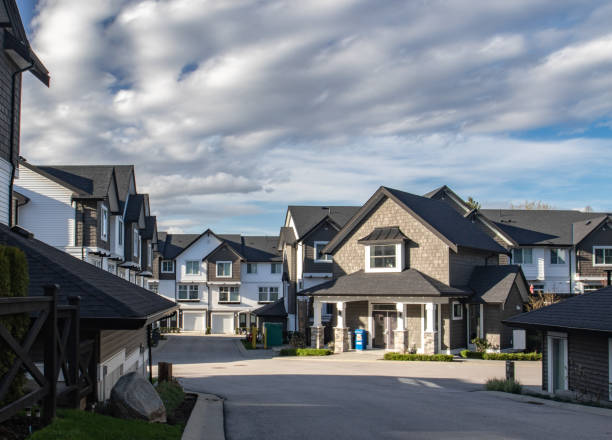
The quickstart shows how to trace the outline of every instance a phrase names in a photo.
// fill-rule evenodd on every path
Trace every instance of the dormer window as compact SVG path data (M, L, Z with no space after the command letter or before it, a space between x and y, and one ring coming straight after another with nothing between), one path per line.
M370 246L370 268L374 269L379 268L391 269L397 267L396 245L392 244L390 245L376 245Z
M323 254L322 251L325 246L329 242L325 241L315 241L314 244L314 261L318 263L331 263L332 261L332 256L327 254Z

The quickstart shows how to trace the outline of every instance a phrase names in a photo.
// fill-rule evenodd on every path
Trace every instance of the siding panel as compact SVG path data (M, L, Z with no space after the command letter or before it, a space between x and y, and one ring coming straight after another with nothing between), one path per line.
M100 363L110 358L122 349L126 349L126 356L135 350L139 348L142 343L146 346L146 327L138 330L105 330L100 332Z

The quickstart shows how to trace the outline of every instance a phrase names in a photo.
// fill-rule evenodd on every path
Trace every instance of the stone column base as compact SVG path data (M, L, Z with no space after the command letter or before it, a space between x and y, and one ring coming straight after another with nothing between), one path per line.
M334 327L334 353L338 353L345 352L349 350L349 329L344 327Z
M403 353L409 349L408 344L408 330L394 330L394 350L398 352Z
M438 336L437 332L424 332L424 343L423 350L424 354L436 354L439 348L438 345Z
M324 348L324 327L320 326L312 326L311 329L311 347L314 348L319 349Z

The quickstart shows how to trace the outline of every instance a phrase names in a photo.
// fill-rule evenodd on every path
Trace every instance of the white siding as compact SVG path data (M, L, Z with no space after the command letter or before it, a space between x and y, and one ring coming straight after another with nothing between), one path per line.
M7 225L9 224L9 205L10 177L12 166L11 164L3 159L0 159L0 223Z
M18 224L33 233L36 238L52 246L61 247L74 246L75 226L75 210L72 206L71 201L72 192L66 188L36 173L25 167L19 167L19 178L14 181L15 190L21 193L30 199L29 203L19 208Z
M271 273L271 263L257 263L257 274L247 274L247 263L241 263L241 281L240 292L242 305L254 309L262 306L259 302L259 287L274 287L278 288L278 295L280 299L283 295L282 273ZM215 301L215 309L219 306ZM218 301L218 289L216 299Z
M207 282L207 273L206 266L202 260L212 251L219 246L221 242L216 238L210 234L203 235L198 241L192 245L176 258L175 262L177 277L176 275L177 282ZM197 275L186 275L186 261L200 261L200 273Z
M551 264L550 248L546 247L534 247L532 253L532 264L520 264L527 280L544 285L545 291L552 293L569 293L570 269L569 262L571 253L571 261L573 266L575 263L575 254L566 248L566 262L563 264Z
M173 280L159 280L159 288L158 293L168 299L172 301L175 301L175 281Z

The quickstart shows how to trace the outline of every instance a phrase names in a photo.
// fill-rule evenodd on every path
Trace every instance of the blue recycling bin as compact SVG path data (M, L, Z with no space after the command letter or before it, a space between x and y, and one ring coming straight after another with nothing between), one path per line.
M354 331L355 337L355 349L358 350L365 350L367 346L367 331L363 329L357 329Z

